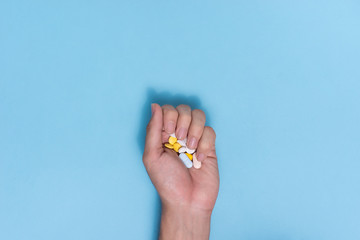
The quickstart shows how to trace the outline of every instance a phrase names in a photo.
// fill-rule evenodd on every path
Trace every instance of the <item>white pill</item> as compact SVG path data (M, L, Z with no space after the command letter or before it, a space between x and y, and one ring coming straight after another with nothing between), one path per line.
M171 137L175 137L176 139L175 133L171 133L170 135Z
M186 151L186 147L182 147L179 149L179 153L185 153Z
M182 161L187 168L191 168L192 166L192 162L185 153L180 153L180 154L179 156Z
M190 149L186 147L186 152L190 154L193 154L195 151L195 149Z
M201 162L197 160L196 154L197 153L193 154L193 165L195 169L197 169L201 168Z
M186 137L184 140L182 140L178 139L177 141L181 146L186 147L187 139Z

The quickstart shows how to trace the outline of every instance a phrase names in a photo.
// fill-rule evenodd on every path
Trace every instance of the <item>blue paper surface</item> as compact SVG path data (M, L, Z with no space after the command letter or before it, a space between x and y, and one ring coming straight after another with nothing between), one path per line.
M176 104L185 103L204 110L207 115L207 123L218 133L216 142L220 173L220 192L212 217L210 239L284 240L359 240L360 235L360 5L358 1L78 1L0 1L0 240L157 239L160 209L159 199L142 164L145 128L150 116L151 102Z

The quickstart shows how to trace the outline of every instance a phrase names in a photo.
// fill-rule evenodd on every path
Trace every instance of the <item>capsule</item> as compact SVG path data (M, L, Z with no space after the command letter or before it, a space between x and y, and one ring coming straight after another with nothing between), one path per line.
M191 168L193 164L192 163L192 162L189 158L185 153L180 153L180 154L179 156L182 161L187 168Z
M201 162L197 160L196 154L197 153L193 154L193 165L195 169L200 169L201 167Z
M193 155L188 153L184 153L190 158L188 159L193 160Z

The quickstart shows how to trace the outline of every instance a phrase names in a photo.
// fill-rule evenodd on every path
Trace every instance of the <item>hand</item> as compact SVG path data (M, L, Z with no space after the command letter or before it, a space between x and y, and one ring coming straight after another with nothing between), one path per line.
M143 161L151 180L158 192L160 196L162 204L162 215L160 235L160 239L208 239L210 221L210 217L216 201L219 187L219 177L216 153L215 150L215 140L216 136L214 131L211 127L205 126L205 116L204 112L198 109L192 110L188 105L180 105L175 108L170 105L164 105L161 107L157 104L152 104L152 117L147 127L147 131ZM189 148L197 149L198 160L202 162L202 167L198 169L193 168L187 169L176 153L172 150L163 147L163 143L167 141L170 134L174 132L179 139L188 138L187 144Z

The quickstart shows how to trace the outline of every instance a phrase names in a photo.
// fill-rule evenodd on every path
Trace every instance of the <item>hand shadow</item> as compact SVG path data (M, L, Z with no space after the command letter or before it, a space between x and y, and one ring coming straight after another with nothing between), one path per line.
M206 109L202 107L200 100L197 96L188 96L181 94L175 94L168 92L156 92L154 88L148 87L146 93L146 101L141 109L139 125L139 131L137 135L137 141L139 149L143 154L145 143L146 127L151 117L151 103L157 103L161 106L165 104L169 104L175 107L181 104L189 105L193 109L200 109L204 111L206 115L206 125L210 124L209 116L208 115ZM160 228L161 212L161 203L159 197L157 193L157 199L155 208L156 212L154 224L154 231L151 239L157 240L158 238Z

